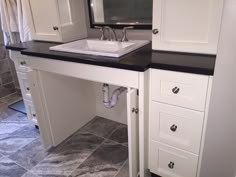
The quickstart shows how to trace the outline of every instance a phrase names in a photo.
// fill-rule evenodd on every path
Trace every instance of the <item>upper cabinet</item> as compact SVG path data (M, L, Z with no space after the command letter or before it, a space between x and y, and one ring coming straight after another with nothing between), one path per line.
M175 51L197 53L216 54L217 50L218 39L220 30L222 12L223 8L223 0L153 0L153 50L162 50Z
M85 4L84 0L28 0L28 5L30 20L30 24L32 39L35 40L49 41L66 42L78 39L87 37L86 19L85 14Z

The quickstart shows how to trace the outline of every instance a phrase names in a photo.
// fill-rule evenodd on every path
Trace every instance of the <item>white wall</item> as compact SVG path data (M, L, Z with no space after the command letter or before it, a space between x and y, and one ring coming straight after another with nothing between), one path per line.
M236 174L236 0L225 0L224 14L223 19L220 39L219 43L218 50L215 73L213 82L212 99L211 97L209 117L207 128L204 151L203 156L203 160L201 166L201 170L200 177L234 177Z

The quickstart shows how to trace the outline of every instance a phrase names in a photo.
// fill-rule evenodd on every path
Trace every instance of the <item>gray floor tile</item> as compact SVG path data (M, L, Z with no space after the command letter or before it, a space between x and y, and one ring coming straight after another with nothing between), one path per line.
M96 117L84 127L80 130L82 131L86 131L98 136L107 138L108 137L110 136L113 131L121 125L121 124L110 120L99 117Z
M121 168L119 172L116 176L117 177L129 177L129 163L130 162L126 161L125 165Z
M113 141L117 141L115 142L122 143L124 145L128 146L128 130L126 125L121 125L116 131L112 133L112 134L108 139L112 140Z
M118 172L118 171L126 160L128 159L128 148L120 144L114 142L108 141L106 141L84 162L69 176L74 177L114 177Z
M23 138L19 137L9 136L6 135L4 138L4 136L0 136L0 153L6 156L8 156L14 153L20 149L34 140L36 138Z
M10 136L18 137L27 138L38 138L40 136L39 131L40 130L36 129L34 124L30 122L21 128L17 130L10 134Z
M6 107L4 109L3 107L1 111L0 112L0 122L9 122L22 123L29 122L29 120L28 120L26 115L22 113L18 112L17 112Z
M96 136L89 133L82 132L75 135L65 143L57 148L53 152L37 165L32 169L33 173L39 176L53 176L68 175L74 170L93 152L104 140L104 139Z
M7 158L1 158L0 161L0 176L3 177L21 177L24 173L28 172L26 170L19 166L11 160Z
M1 121L0 126L0 131L1 129L0 133L0 137L2 135L10 134L21 128L27 124L10 123L2 123Z
M12 94L8 96L1 99L0 100L3 102L8 104L9 105L21 100L22 100L22 97L17 93L13 93L15 94Z
M41 143L39 138L37 138L29 144L27 145L10 156L8 157L12 160L26 169L29 170L35 166L46 157L49 153L46 151Z
M0 125L0 153L6 156L8 156L14 153L35 139L36 138L29 138L25 137L19 133L15 134L14 133L27 125L28 124L12 123L1 122Z
M30 172L25 173L22 177L40 177Z

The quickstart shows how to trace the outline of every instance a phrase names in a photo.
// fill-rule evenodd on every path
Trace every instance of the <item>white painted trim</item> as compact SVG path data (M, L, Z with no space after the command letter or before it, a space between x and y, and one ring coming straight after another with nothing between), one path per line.
M205 107L205 113L203 125L202 136L201 142L200 153L198 162L197 177L200 177L200 173L202 161L203 155L204 146L206 131L207 127L207 123L209 110L210 101L212 88L213 76L209 76L208 89L207 93L207 97Z
M33 69L44 71L77 78L91 81L111 84L119 86L135 88L137 89L139 86L139 73L140 72L127 70L108 67L94 65L78 63L63 61L49 59L37 57L30 57L29 55L28 60L28 65Z
M147 71L139 73L139 140L140 162L140 177L145 177L148 172L148 140L149 134L148 130L149 122L148 118L149 116L148 103L148 99L149 89L148 91L149 83L149 70L147 70Z

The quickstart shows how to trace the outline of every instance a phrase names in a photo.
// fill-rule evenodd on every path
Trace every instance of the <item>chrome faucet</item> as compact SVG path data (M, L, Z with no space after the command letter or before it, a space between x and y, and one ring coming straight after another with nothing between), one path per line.
M106 36L105 35L105 28L104 27L96 26L95 27L95 28L100 30L101 31L101 35L100 40L107 40Z
M100 40L102 40L117 41L117 37L116 33L114 29L108 26L101 27L99 26L95 26L95 28L100 30L101 31L101 35ZM135 28L132 26L128 26L130 27L124 27L122 32L123 36L121 40L121 42L125 42L129 41L127 37L127 30ZM106 37L105 32L106 31L108 31L109 35L109 38Z
M128 42L127 34L127 30L135 28L132 26L128 26L130 27L124 27L122 32L123 34L123 38L122 36L121 42Z
M104 29L107 29L109 33L109 40L112 41L117 41L117 38L115 30L108 26L104 26ZM111 33L112 31L113 38L111 38Z

